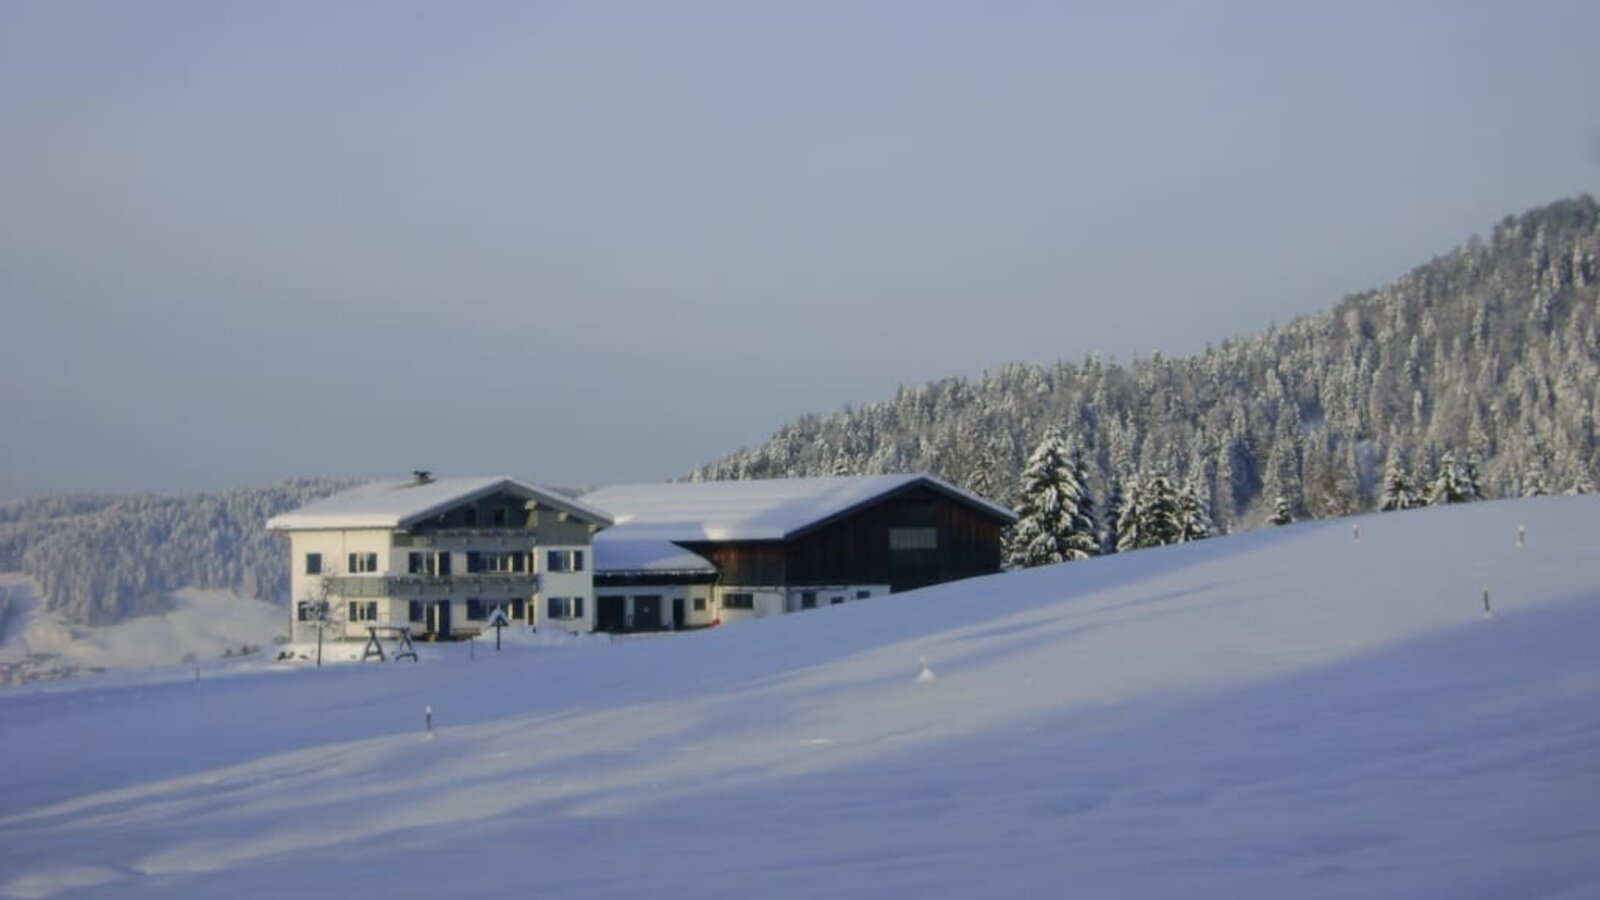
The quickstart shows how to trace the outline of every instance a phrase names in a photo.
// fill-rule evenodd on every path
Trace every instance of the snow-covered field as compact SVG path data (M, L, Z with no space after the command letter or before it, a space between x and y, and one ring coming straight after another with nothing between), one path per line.
M1600 497L1476 504L1305 525L997 577L694 634L563 647L439 648L421 663L208 670L202 678L152 683L114 675L0 692L0 895L239 897L928 897L1595 898L1600 886ZM435 736L423 735L424 707L434 710Z

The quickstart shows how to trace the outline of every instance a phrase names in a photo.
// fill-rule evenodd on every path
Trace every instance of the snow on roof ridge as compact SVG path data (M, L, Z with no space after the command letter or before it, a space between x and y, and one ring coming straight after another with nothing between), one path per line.
M517 488L532 495L537 500L576 514L604 527L612 523L611 517L602 510L540 484L511 476L436 477L423 482L414 478L369 481L271 518L266 525L269 530L291 530L321 528L398 528L405 527L451 506L507 486Z
M583 501L611 512L621 532L613 537L651 538L678 541L711 540L785 540L891 492L921 483L1009 522L1016 517L1008 510L928 474L890 474L621 484L607 487L583 495Z

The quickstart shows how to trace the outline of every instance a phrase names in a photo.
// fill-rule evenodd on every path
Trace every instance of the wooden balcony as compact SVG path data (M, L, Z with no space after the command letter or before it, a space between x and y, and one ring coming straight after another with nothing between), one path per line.
M533 529L519 528L476 528L472 529L444 529L413 533L397 533L394 537L395 548L422 549L438 551L531 551L537 543L537 534Z
M530 596L539 590L539 575L535 573L472 573L452 576L410 575L361 575L339 576L330 579L330 594L342 598L395 598L399 599L461 597Z

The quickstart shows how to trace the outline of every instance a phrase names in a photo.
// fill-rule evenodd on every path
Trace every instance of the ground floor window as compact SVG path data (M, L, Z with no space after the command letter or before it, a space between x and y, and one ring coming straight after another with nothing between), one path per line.
M705 612L707 603L706 598L702 597L695 597L693 600L693 610L696 612Z
M866 599L872 597L872 592L869 590L857 590L855 595L857 599Z
M420 600L410 600L408 607L408 620L411 622L421 622L425 620L425 603Z
M468 620L481 620L486 617L485 608L483 601L477 598L468 598L466 601L466 616Z
M747 592L731 592L722 594L722 608L729 609L754 610L754 594Z
M526 614L526 601L522 599L514 599L507 602L505 606L507 616L513 621L524 621Z
M369 622L377 620L377 601L351 601L348 605L349 620L353 622Z
M804 591L801 596L801 603L802 609L814 609L817 605L817 599L816 592L812 591Z

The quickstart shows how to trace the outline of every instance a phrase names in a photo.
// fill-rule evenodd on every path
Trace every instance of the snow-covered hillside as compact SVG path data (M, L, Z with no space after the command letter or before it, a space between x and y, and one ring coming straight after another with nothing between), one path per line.
M270 650L274 639L287 631L286 611L281 607L220 590L183 589L168 595L162 612L103 626L75 625L42 601L36 582L16 573L0 573L0 687L110 670L141 669L170 665L188 659L208 661L225 656Z
M1597 897L1600 886L1600 498L1573 497L1465 505L1302 525L981 580L689 635L485 654L450 645L426 662L280 671L238 670L156 684L109 676L0 694L0 894L177 897L443 896L740 897L808 896L1373 897ZM438 731L423 736L424 706L432 706Z

